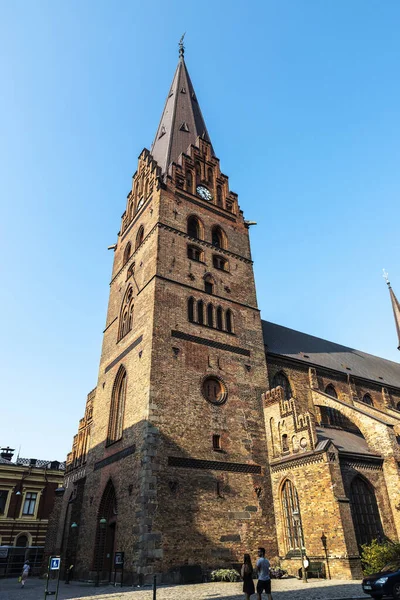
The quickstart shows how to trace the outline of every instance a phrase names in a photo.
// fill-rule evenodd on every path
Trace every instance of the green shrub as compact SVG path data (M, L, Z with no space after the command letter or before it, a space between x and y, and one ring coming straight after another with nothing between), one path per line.
M363 570L365 575L368 575L379 572L384 566L391 562L393 562L400 565L400 543L391 541L379 542L377 540L373 540L370 544L365 544L361 546L362 548L361 558Z
M223 581L236 582L241 579L240 574L236 570L232 569L218 569L211 572L211 581Z

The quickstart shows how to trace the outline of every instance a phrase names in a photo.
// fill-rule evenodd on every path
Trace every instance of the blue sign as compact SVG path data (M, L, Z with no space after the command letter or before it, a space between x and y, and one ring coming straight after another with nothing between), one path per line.
M60 557L54 557L50 559L50 570L59 570L60 568L60 564L61 560Z

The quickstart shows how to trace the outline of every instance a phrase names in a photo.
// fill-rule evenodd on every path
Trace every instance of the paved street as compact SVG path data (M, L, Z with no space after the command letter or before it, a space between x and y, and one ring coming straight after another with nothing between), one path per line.
M371 598L362 594L360 581L343 581L335 580L329 581L312 579L307 585L295 579L273 580L273 600L338 600L362 598ZM242 583L207 583L203 584L182 586L163 586L157 589L157 600L243 600L244 596L241 591ZM91 585L79 584L73 581L70 585L60 584L59 600L76 600L96 598L98 600L152 600L152 589L148 587L142 589L134 588L114 588L110 586L95 588ZM45 580L29 579L26 585L26 589L22 589L16 580L0 580L0 600L40 600L44 599ZM251 599L256 598L255 594ZM54 584L50 589L54 589Z

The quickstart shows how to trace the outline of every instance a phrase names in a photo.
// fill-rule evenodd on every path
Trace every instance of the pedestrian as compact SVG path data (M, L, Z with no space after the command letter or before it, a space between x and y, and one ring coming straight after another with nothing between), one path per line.
M25 582L28 577L30 569L29 560L26 560L23 566L21 577L21 588L24 588Z
M271 590L270 567L270 562L265 557L265 549L261 547L258 550L258 555L259 557L256 564L257 568L258 575L257 590L257 596L258 600L262 600L260 596L264 590L267 595L268 600L272 600Z
M255 588L253 580L253 567L251 561L250 554L244 554L244 561L241 570L241 574L243 581L243 591L245 595L245 600L250 600L250 596L255 593Z

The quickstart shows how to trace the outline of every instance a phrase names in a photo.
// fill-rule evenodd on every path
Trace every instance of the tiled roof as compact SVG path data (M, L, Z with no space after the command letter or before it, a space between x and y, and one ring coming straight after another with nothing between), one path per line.
M374 456L378 456L370 450L364 438L357 434L344 430L332 428L316 427L318 442L316 449L321 449L325 442L330 440L340 452L346 452Z
M0 457L0 464L6 465L19 466L30 466L34 468L46 468L50 469L52 463L54 464L53 469L58 470L65 471L65 461L61 462L57 461L38 460L37 459L35 463L31 463L32 459L23 458L19 458L15 461L10 461Z
M196 95L187 70L183 56L181 55L173 80L151 150L151 154L161 168L163 173L167 172L170 162L176 161L181 153L186 153L190 145L195 143L198 135L211 143Z
M373 381L382 386L390 386L400 388L400 364L373 355L285 327L266 321L262 321L264 342L267 353L279 355L298 360L306 364L319 366Z

